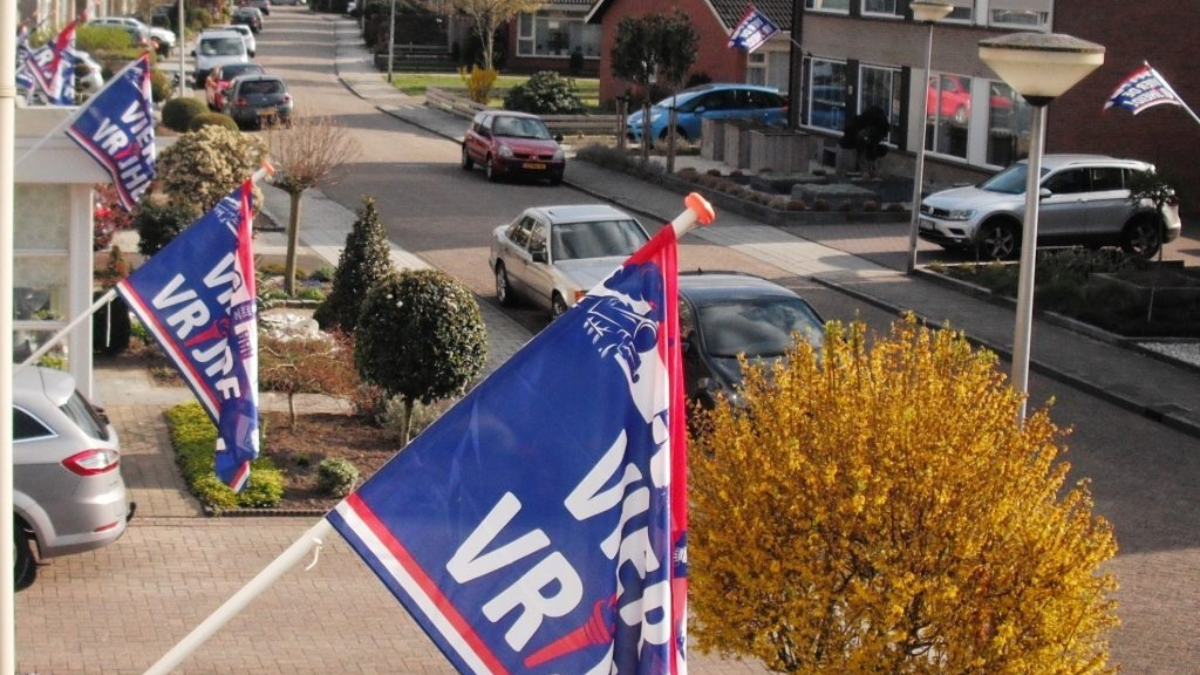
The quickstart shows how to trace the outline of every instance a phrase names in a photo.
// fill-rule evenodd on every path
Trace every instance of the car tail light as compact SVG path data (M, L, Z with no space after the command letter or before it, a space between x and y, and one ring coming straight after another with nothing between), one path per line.
M63 466L73 473L82 476L89 476L102 474L116 469L119 465L120 456L117 451L109 449L90 449L75 454L62 461Z

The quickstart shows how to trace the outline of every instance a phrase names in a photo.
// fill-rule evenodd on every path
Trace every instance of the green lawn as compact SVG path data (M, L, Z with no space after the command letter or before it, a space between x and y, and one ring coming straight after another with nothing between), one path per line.
M427 87L439 88L454 94L467 96L467 89L463 81L457 73L414 73L398 72L393 74L393 86L410 95L423 95ZM595 78L574 78L577 93L588 112L600 112L599 101L599 80ZM504 95L509 88L523 83L528 80L528 75L500 75L495 82L490 105L494 107L502 107Z

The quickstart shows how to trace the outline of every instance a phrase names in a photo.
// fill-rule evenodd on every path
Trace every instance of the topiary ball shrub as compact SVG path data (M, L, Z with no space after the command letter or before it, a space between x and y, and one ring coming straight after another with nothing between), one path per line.
M323 460L317 467L317 488L322 494L339 498L348 496L361 476L359 470L348 460L334 458Z
M223 113L217 112L204 112L195 116L189 124L189 131L197 131L203 127L211 125L223 127L232 131L238 131L240 130L236 122L229 116Z
M192 97L178 97L168 101L163 105L161 113L163 124L171 130L181 133L188 132L193 119L197 116L206 112L206 106L204 102Z
M553 71L541 71L534 74L524 83L510 88L504 98L504 109L537 114L582 114L585 110L582 102L576 93L573 81L562 77Z
M828 201L819 197L818 199L814 200L813 210L818 211L830 211L830 205Z
M804 201L800 199L790 199L786 206L786 210L795 212L802 211L806 211L808 207Z
M867 200L863 205L862 210L866 212L876 212L880 211L880 205L877 201L871 200Z

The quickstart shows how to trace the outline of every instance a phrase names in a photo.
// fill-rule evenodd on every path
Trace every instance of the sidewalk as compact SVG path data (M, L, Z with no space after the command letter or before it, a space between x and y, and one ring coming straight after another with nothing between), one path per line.
M924 278L899 271L734 214L721 213L718 226L698 230L687 236L731 248L797 276L808 278L893 312L910 310L933 325L948 324L1006 358L1011 357L1015 311L973 297ZM1106 341L1102 333L1089 334L1038 318L1034 323L1030 370L1049 376L1200 439L1200 376L1194 370ZM420 100L393 89L375 69L350 20L340 20L337 27L338 43L336 65L339 78L355 95L371 101L382 112L453 140L461 140L465 121L441 111L425 107ZM599 199L613 201L654 221L669 222L681 209L681 195L581 161L569 163L564 182ZM313 191L306 193L302 214L323 227L301 228L303 244L331 264L336 264L338 253L355 215ZM506 359L529 338L529 333L498 310L482 306L489 331L489 368ZM268 185L265 211L271 216L287 213L287 196ZM393 246L392 259L401 268L427 266L419 258ZM282 235L265 235L256 246L260 253L282 243Z

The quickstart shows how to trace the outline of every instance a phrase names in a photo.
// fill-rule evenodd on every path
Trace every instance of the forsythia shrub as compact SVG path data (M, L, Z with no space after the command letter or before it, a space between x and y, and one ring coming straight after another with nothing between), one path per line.
M157 173L160 188L172 203L186 205L198 216L208 211L259 168L267 156L267 145L258 137L245 134L216 125L208 125L197 130L182 134L174 144L162 151L157 160ZM262 203L262 191L256 185L253 203L256 207ZM196 100L192 99L173 99L169 104L177 100Z
M803 341L770 374L749 365L741 408L724 403L701 417L691 456L690 589L694 642L702 649L758 657L772 671L820 675L1006 673L1030 675L1098 675L1116 672L1108 663L1108 633L1116 624L1113 577L1101 567L1116 554L1111 525L1095 514L1086 483L1066 484L1069 465L1060 459L1065 434L1041 408L1020 425L1016 420L1021 399L999 370L993 353L974 350L962 334L922 327L911 315L894 324L890 335L867 338L865 326L831 323L820 354Z
M465 66L458 69L459 76L468 88L468 95L472 101L485 105L489 103L494 83L498 76L498 71L493 68L482 68L473 64L469 72Z
M193 493L204 504L217 511L241 508L268 508L278 505L283 497L283 475L264 454L251 463L251 474L247 485L241 493L235 493L215 476L214 450L217 436L216 428L198 403L192 402L173 407L166 412L171 442L184 478Z

